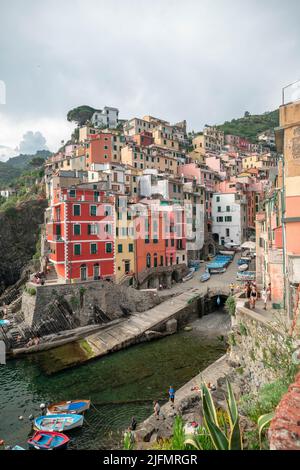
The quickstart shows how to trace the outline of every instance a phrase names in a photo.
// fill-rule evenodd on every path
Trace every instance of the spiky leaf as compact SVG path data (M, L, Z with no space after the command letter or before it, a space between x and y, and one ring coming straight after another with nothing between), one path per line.
M259 434L259 439L260 447L261 449L262 443L261 438L263 429L270 423L273 418L275 413L273 412L260 416L257 422Z
M218 419L216 409L212 398L211 393L205 384L203 383L201 387L202 391L202 400L203 412L209 417L210 421L214 423L217 427L218 425Z
M213 444L216 450L229 450L229 443L227 438L223 432L221 430L215 423L210 420L209 416L204 413L204 422Z
M239 416L238 414L238 410L235 398L233 392L231 384L227 381L227 390L228 396L227 400L228 412L230 420L231 431L232 430Z
M239 418L237 418L231 430L229 440L229 450L242 450L243 448L241 433L239 423Z

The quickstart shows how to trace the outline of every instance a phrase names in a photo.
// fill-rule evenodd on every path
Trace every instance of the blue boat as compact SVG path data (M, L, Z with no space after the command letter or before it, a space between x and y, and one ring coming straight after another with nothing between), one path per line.
M211 277L209 272L206 272L200 276L200 280L201 282L205 282L209 280L210 278Z
M63 413L72 414L79 414L83 413L90 408L90 400L85 399L83 400L78 400L64 401L56 403L50 404L47 408L47 414L59 414Z
M16 445L12 447L11 450L19 450L17 451L21 450L23 450L21 451L27 450L22 447L18 445Z
M68 444L70 439L64 434L58 432L42 431L36 431L34 435L27 441L30 448L41 450L51 450L62 449L66 448Z
M39 417L34 420L34 424L33 426L35 430L44 431L57 431L59 432L64 431L68 431L77 427L81 427L83 424L83 415L71 414L54 414L52 415L46 415Z

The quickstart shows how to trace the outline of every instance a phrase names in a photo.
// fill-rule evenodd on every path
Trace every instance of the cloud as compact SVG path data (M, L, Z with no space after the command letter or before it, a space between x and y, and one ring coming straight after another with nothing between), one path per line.
M300 2L296 0L285 2L278 0L253 0L249 2L237 0L152 0L151 5L148 0L49 0L16 0L2 3L0 20L1 66L0 79L6 83L6 104L0 106L6 122L14 123L18 132L30 130L43 132L49 146L59 146L61 139L67 139L66 113L77 105L85 104L102 109L105 105L119 107L121 119L150 114L175 122L186 119L189 129L199 130L206 123L218 123L242 115L246 109L255 114L273 109L279 105L282 86L298 78L300 39L299 21L300 13ZM15 133L9 144L0 132L0 144L16 147L20 140ZM13 40L11 29L14 24ZM54 125L61 126L54 130Z
M18 151L19 149L20 154L34 154L39 150L47 150L48 148L46 145L46 140L44 136L39 131L35 132L31 131L27 131L23 136L23 138L19 145Z

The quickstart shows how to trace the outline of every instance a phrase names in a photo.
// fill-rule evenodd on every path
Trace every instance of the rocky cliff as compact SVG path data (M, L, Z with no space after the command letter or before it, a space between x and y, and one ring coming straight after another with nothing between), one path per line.
M47 206L47 199L25 201L15 207L10 207L0 213L0 295L6 287L13 284L18 281L22 271L35 253L36 251L36 246L39 236L39 229L44 219L44 211Z

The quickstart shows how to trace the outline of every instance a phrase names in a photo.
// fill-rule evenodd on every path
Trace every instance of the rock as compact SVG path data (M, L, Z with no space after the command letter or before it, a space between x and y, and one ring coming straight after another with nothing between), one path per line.
M291 385L279 404L276 409L275 416L272 421L269 430L268 435L270 442L270 450L300 450L300 374L298 374L295 383Z

